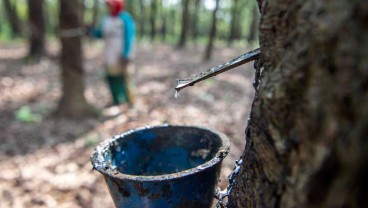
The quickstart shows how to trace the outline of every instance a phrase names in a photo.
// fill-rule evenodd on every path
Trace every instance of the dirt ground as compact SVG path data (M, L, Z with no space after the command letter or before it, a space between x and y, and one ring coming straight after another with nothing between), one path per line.
M101 141L121 132L143 126L167 123L172 124L204 126L222 132L228 136L232 143L230 155L224 160L220 185L224 188L227 184L226 176L231 172L235 160L239 158L244 146L244 130L254 92L252 85L253 73L252 65L243 66L181 91L178 98L174 99L176 80L207 69L235 57L249 50L218 47L211 62L202 63L203 48L192 47L182 50L164 44L139 44L137 48L133 76L135 84L135 106L129 107L124 105L119 108L103 108L110 100L109 93L103 78L101 54L101 44L85 40L85 54L86 88L85 95L90 104L101 110L101 117L76 120L51 116L60 97L59 68L57 57L59 47L57 43L49 44L48 50L51 57L42 59L39 63L31 63L23 59L26 53L26 44L0 44L0 204L1 208L14 207L18 208L43 207L101 207L112 208L113 204L102 177L98 172L92 170L89 157L94 147ZM32 122L26 122L16 116L21 110L27 109L36 119Z

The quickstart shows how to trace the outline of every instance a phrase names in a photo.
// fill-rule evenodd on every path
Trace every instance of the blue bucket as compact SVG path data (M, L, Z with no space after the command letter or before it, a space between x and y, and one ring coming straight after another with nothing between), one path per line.
M230 143L227 137L220 133L204 128L192 126L180 126L163 125L159 126L138 129L126 132L100 144L95 150L90 158L94 169L100 172L104 177L116 207L119 208L166 208L164 207L203 208L210 207L212 203L220 172L222 160L229 153Z

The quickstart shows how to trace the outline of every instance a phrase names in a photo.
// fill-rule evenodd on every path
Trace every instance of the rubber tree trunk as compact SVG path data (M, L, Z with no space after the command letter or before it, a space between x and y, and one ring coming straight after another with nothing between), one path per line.
M189 20L190 22L189 15L189 1L191 0L182 0L182 12L181 33L178 45L179 48L182 48L186 46L188 33L189 27Z
M99 15L99 0L93 0L92 15L92 26L95 27L97 26L97 23Z
M234 40L239 39L241 35L241 29L240 20L241 16L240 16L242 9L240 6L241 5L239 0L232 0L231 13L230 32L228 38L228 44L230 45L232 44Z
M260 42L264 67L261 77L261 84L256 92L246 133L246 146L243 155L243 162L236 184L230 197L230 207L366 207L368 200L368 142L367 138L368 128L368 49L368 5L367 1L342 0L338 1L330 1L310 0L306 1L284 0L265 0L261 6Z
M211 59L213 48L214 41L216 36L217 26L217 14L219 7L219 0L216 0L216 5L214 10L213 13L211 26L209 34L208 43L205 51L204 60L207 61Z
M201 2L201 0L195 0L193 11L191 25L191 32L192 38L195 43L197 43L197 39L199 34L199 27L198 29L199 23L198 25L199 19L199 14Z
M139 8L140 14L138 18L139 22L138 26L139 32L139 37L142 38L143 38L143 37L146 33L146 9L144 5L144 0L139 0Z
M84 73L82 59L81 36L75 33L67 37L60 36L62 48L61 53L61 65L62 71L61 75L62 89L62 97L59 103L56 113L61 116L73 117L77 118L93 115L93 109L88 105L84 96ZM79 14L80 8L79 1L61 0L60 1L59 26L61 33L65 33L80 28L81 24Z
M156 36L156 22L158 10L158 4L157 0L152 0L151 5L150 20L151 32L150 30L151 41L155 41L154 40Z
M258 34L259 17L259 13L258 6L256 5L252 4L252 19L249 33L247 38L248 42L254 42L258 37L257 38Z
M28 6L29 28L29 56L32 57L39 57L43 55L45 51L45 25L43 5L44 1L42 0L28 0Z
M13 36L20 36L22 32L19 18L16 11L15 7L11 4L10 0L4 0L4 9L6 13L7 18L9 22Z
M170 36L175 37L177 36L175 25L177 21L176 9L172 8L170 8L168 16L169 16L168 23L168 34L170 34Z
M161 35L161 38L163 42L165 42L167 37L167 17L166 13L162 12L162 17L161 15L162 21L162 23L160 31Z

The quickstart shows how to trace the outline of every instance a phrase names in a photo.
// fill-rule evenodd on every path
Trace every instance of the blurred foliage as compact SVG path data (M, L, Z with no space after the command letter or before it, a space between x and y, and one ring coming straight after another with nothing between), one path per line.
M240 21L240 37L234 40L237 46L242 47L257 44L247 40L250 35L252 22L257 18L252 10L256 8L256 1L252 0L240 0L240 13L232 14L232 5L236 0L221 0L217 27L217 43L227 43L229 36L231 20L235 14ZM156 38L152 41L161 41L173 44L177 42L180 36L181 24L181 13L182 11L181 0L158 0L158 11L155 20ZM211 21L211 16L215 0L200 0L198 11L198 20L193 19L195 9L194 0L191 0L189 7L191 21L188 29L192 30L191 25L195 20L197 23L198 39L193 41L191 33L189 31L189 43L204 44L207 42ZM10 0L21 22L22 27L24 31L22 37L18 38L13 37L7 15L2 1L0 1L0 41L12 41L20 39L26 40L28 32L27 25L28 17L27 0ZM150 24L151 4L153 0L125 0L127 9L136 20L138 36L140 40L150 38ZM94 19L100 20L105 11L104 0L78 0L83 2L84 8L81 8L83 19L85 25L91 25ZM57 38L58 18L58 13L59 4L58 0L45 0L44 2L47 31L47 37L52 38ZM165 37L163 32L166 31Z
M26 105L27 106L23 106L15 112L15 117L18 121L25 122L41 122L42 120L42 116L39 114L32 112L32 111L30 107Z

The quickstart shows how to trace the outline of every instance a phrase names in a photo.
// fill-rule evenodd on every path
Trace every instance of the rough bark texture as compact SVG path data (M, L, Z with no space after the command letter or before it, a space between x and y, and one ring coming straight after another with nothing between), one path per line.
M39 56L43 55L45 48L44 43L45 45L45 23L43 9L43 5L44 1L42 0L28 0L29 32L30 32L29 37L29 56L33 57L35 56Z
M368 131L368 49L368 2L355 0L322 1L318 0L303 1L299 0L263 0L261 12L260 39L264 69L262 73L261 83L257 91L246 133L246 145L243 157L244 162L235 187L230 197L230 207L363 207L367 205L368 195L368 140L366 139Z
M82 117L90 115L93 113L92 109L87 103L84 96L84 72L82 63L81 36L74 36L72 37L61 37L62 50L61 55L61 62L62 72L61 76L62 88L62 96L56 113L63 116L76 117ZM76 29L81 27L78 11L80 11L80 7L75 5L79 1L60 0L60 13L59 18L60 26L60 31L66 31L72 29Z
M13 7L10 1L11 0L4 0L4 7L6 12L7 18L8 18L11 29L14 36L20 36L22 32L19 18L18 17L15 7Z

